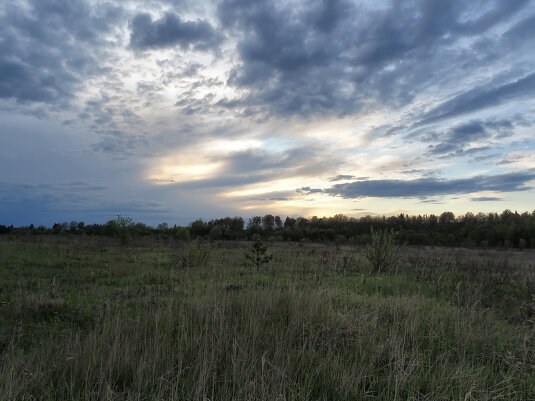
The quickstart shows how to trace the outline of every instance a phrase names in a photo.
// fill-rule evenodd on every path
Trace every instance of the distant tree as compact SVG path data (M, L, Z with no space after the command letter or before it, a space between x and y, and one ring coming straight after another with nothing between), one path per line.
M108 220L110 221L106 222L103 228L103 233L108 236L119 236L120 228L119 223L115 220Z
M439 222L442 224L450 224L455 222L455 215L451 212L445 212L440 215Z
M264 230L270 232L274 230L275 226L275 217L272 215L270 214L266 214L262 219L262 225Z
M198 219L190 224L189 231L193 238L201 237L205 237L209 232L210 228L209 227L202 219Z
M214 225L210 230L209 234L209 238L212 240L218 240L222 239L223 235L223 230L221 226L219 225Z
M71 221L69 224L69 232L74 233L76 233L78 229L78 222L76 221Z
M283 227L283 223L279 215L275 216L275 224L276 230L281 230Z
M296 223L296 219L290 217L286 217L284 224L284 228L286 229L288 227L293 227Z
M247 227L246 232L247 230L247 236L250 238L254 239L261 236L262 235L264 231L262 225L262 217L260 216L254 216L248 220Z
M247 226L248 229L254 228L255 229L261 230L262 226L262 217L260 216L253 216L253 217L249 219Z
M189 241L190 239L190 233L187 227L174 226L173 230L172 228L173 233L173 237L178 240L185 241Z
M169 227L167 222L165 222L158 224L157 229L157 230L161 232L165 232L168 231Z

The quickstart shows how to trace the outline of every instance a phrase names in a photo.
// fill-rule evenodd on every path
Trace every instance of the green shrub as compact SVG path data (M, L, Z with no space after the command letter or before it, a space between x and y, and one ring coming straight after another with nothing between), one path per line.
M372 226L371 231L371 243L368 244L366 248L366 256L371 266L371 271L377 274L387 270L396 265L399 259L399 247L395 244L396 240L396 234L392 231L384 230L374 231Z

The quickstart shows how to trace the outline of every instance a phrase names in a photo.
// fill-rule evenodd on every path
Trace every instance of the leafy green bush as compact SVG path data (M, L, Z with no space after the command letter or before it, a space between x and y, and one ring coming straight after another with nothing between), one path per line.
M398 246L396 244L396 234L392 231L384 230L374 231L372 226L371 229L371 243L366 246L366 256L371 266L371 271L377 274L387 270L397 264L400 255Z

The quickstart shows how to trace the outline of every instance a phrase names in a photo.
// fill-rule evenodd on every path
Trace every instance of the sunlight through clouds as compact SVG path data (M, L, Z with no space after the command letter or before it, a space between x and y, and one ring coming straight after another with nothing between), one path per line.
M529 0L513 2L501 0L475 5L464 0L397 2L227 0L207 1L115 1L83 0L72 2L28 0L0 4L0 128L0 183L22 189L0 199L0 219L16 222L26 212L15 207L23 198L28 210L41 210L32 217L49 225L56 213L51 195L40 184L60 182L63 190L82 178L88 183L71 194L78 206L65 209L75 219L91 220L128 212L123 205L135 205L136 220L161 219L185 223L199 217L276 212L282 215L393 213L402 210L413 213L518 210L532 209L535 138L535 55L535 5ZM35 192L22 190L30 184ZM151 205L144 214L141 205ZM88 188L107 188L93 192Z

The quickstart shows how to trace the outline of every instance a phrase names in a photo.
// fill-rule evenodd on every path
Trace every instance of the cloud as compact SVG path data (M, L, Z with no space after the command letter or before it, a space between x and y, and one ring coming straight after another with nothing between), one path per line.
M500 201L504 200L502 198L494 197L474 197L476 198L471 198L471 201L478 202L496 201Z
M466 156L488 151L492 149L490 146L479 146L466 148L466 146L476 141L480 141L484 139L488 140L491 135L489 131L485 129L484 125L479 122L470 122L454 127L442 139L444 141L432 147L429 153L433 155L438 155L443 158L450 157Z
M179 207L195 218L225 211L235 215L248 197L270 200L294 199L278 206L299 214L298 203L324 193L341 197L410 197L435 201L450 193L468 194L461 198L502 196L499 191L526 190L530 182L517 176L534 172L532 134L535 85L533 43L535 8L532 1L396 0L381 2L342 0L245 1L164 0L113 2L106 0L24 0L0 2L0 163L0 182L50 184L50 188L12 188L2 196L4 219L15 213L80 214L98 208L113 216L116 207L167 213ZM324 196L314 205L322 210L355 206L355 202ZM527 204L531 191L506 200L511 209ZM81 176L91 184L61 188L53 182L78 182ZM373 204L379 214L388 201ZM497 193L470 193L491 188ZM126 197L135 203L120 202Z
M440 138L444 141L434 146L432 145L430 152L431 154L438 155L446 154L452 152L462 153L464 146L468 143L487 137L488 135L483 126L480 122L472 122L468 123L462 124L451 129L448 133Z
M134 156L141 157L143 154L139 152L139 148L147 148L149 144L147 139L144 135L131 132L126 132L115 129L96 129L95 131L101 136L100 140L92 145L93 150L114 155L115 158L118 159L130 156Z
M499 160L496 163L497 166L507 166L508 168L527 169L531 169L535 168L535 150L534 149L530 150L522 151L517 151L509 152L506 154Z
M107 3L94 7L85 1L72 2L57 0L46 1L32 0L25 4L15 3L0 9L0 76L0 99L13 99L20 103L37 102L65 105L74 95L82 79L101 71L96 55L107 47L103 36L110 30L121 15L120 8Z
M215 30L210 23L204 20L192 21L183 21L178 15L171 13L166 13L161 19L153 21L151 16L146 13L139 13L132 19L131 24L130 47L136 50L141 50L154 49L178 46L184 50L188 50L192 48L196 50L212 50L217 48L222 40L222 35Z
M328 159L328 156L323 154L322 150L312 146L301 146L297 147L276 151L271 151L255 149L239 152L235 152L227 156L221 158L225 166L225 171L235 174L249 174L259 171L272 175L281 176L311 175L320 174L331 168L334 163Z
M526 0L517 2L497 1L485 12L467 6L465 1L418 1L410 2L394 1L377 8L342 0L335 1L317 0L302 4L265 1L223 0L218 7L221 25L230 32L229 36L238 38L237 48L241 63L234 68L228 80L229 85L248 90L244 95L222 101L219 105L233 107L240 106L252 113L307 116L322 114L344 115L364 110L374 104L401 107L418 95L419 90L451 77L454 70L462 70L468 73L475 68L468 61L487 56L489 50L475 47L456 46L462 39L484 34L510 18L527 4ZM446 110L438 110L433 113L458 112L472 100L485 107L476 94L486 99L497 95L502 100L521 93L519 87L529 81L520 80L512 87L479 89L456 108L445 103ZM431 113L427 118L438 117Z
M183 189L241 187L253 184L262 184L271 183L276 191L276 181L289 178L304 176L308 177L321 175L332 170L335 163L319 149L312 146L303 146L275 151L270 151L255 148L242 151L226 153L218 153L216 149L199 152L199 157L204 157L204 163L217 165L217 171L199 179L186 176L176 176L176 182L174 176L158 177L157 181L179 187ZM181 172L182 164L172 169Z
M297 193L305 194L322 193L323 191L324 190L317 188L303 187L296 190Z
M405 138L412 139L416 138L417 141L430 143L429 147L428 155L444 158L466 156L488 151L494 148L488 144L492 144L493 140L497 142L502 140L507 137L511 136L518 123L513 117L508 119L472 120L434 131L418 130L416 133L410 134ZM486 146L477 146L484 142Z
M535 94L535 72L518 79L506 83L495 85L497 84L482 85L464 92L445 102L433 109L423 115L418 125L430 123L470 113L491 107L499 106L508 102L520 99L531 97Z
M514 44L527 40L531 41L535 33L535 16L530 16L523 19L516 25L504 33L504 38L510 42Z
M532 189L525 185L530 181L535 179L535 171L511 173L491 176L477 176L465 179L447 179L424 178L413 180L376 180L360 181L342 184L337 184L323 191L333 196L340 196L344 198L383 197L387 198L406 197L424 197L442 195L475 193L481 191L493 191L506 192L523 191Z
M94 206L98 203L97 198L108 187L101 185L91 184L84 181L65 183L50 182L37 184L19 182L15 183L11 182L2 182L0 186L0 218L5 221L11 220L9 213L21 212L25 210L31 216L31 210L37 209L42 212L46 210L47 212L51 211L58 214L67 210L87 208L89 204Z
M358 179L355 176L351 175L338 175L335 177L333 177L329 179L330 182L334 182L344 180ZM363 178L361 179L365 179L367 178Z

